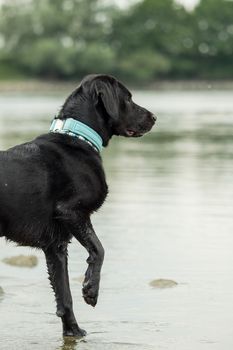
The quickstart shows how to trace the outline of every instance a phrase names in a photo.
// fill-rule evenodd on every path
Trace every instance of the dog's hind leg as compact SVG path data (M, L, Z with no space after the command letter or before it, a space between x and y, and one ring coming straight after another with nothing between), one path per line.
M63 336L74 336L81 337L86 335L86 332L79 327L76 320L73 312L72 299L71 293L69 285L69 280L67 264L67 243L65 243L57 246L53 245L48 248L44 251L46 259L49 276L50 281L55 293L56 300L57 306L57 316L61 317L63 325Z
M100 278L100 274L102 265L104 258L104 249L101 243L96 235L89 219L88 222L80 229L73 233L74 237L85 247L89 254L87 261L88 265L88 268L85 274L85 278L83 284L83 296L86 303L92 305L93 307L96 305L98 297Z

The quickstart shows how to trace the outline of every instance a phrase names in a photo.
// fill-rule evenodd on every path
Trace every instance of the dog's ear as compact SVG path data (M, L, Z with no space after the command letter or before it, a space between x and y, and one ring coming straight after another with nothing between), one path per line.
M119 99L117 91L117 82L113 81L101 80L96 80L93 85L94 89L94 93L96 97L98 103L100 99L107 113L112 119L117 120L119 115Z

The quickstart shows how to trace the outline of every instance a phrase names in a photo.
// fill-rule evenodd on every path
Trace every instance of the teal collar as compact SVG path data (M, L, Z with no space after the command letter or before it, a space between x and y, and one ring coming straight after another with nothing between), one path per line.
M71 118L69 118L64 120L58 119L54 119L52 123L50 128L50 132L66 134L80 139L87 142L89 144L96 150L100 152L102 148L103 141L99 134L91 128L85 124L81 122Z

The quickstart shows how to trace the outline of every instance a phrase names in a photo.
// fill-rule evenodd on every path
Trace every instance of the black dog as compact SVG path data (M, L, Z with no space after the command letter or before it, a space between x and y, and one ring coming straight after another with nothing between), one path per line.
M73 312L67 267L67 246L73 236L86 248L89 254L87 261L88 265L83 286L83 296L87 304L95 306L97 302L101 268L104 256L104 250L91 225L90 215L102 205L106 197L108 191L100 155L96 143L87 138L80 136L78 131L55 129L51 132L40 136L30 142L0 152L0 235L21 245L39 248L44 251L46 259L50 281L55 293L57 306L57 315L62 318L63 328L63 335L68 336L82 336L87 333L78 326ZM113 135L138 137L149 131L155 123L155 117L148 111L132 102L131 94L124 85L111 76L103 75L90 75L85 78L80 85L66 100L59 114L55 119L62 125L70 118L87 126L103 143L105 148Z

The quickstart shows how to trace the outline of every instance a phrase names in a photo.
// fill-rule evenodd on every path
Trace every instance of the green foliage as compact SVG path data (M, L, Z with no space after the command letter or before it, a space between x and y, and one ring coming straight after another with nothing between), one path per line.
M13 65L10 65L12 64L6 62L6 63L1 61L0 68L0 78L3 80L20 80L24 78L24 74Z
M118 66L119 76L128 80L132 82L150 82L166 73L170 71L170 61L164 56L154 51L155 50L145 49L146 50L135 51L132 53L130 53L122 58Z
M96 72L111 73L131 82L142 83L150 82L156 79L171 78L233 78L233 66L232 62L233 46L233 2L225 0L202 0L193 12L188 12L172 0L142 0L128 8L121 10L112 6L106 6L102 0L13 0L5 1L0 9L0 78L23 74L28 76L59 79L78 79L87 73Z
M92 69L111 71L113 64L115 54L108 45L105 44L105 32L109 22L106 20L107 8L101 8L97 0L43 0L39 1L35 0L26 3L22 1L15 1L7 3L2 7L1 13L0 32L5 44L0 53L0 58L14 62L25 74L53 78L75 78L94 70Z
M193 14L195 25L193 32L193 40L194 42L193 55L196 55L198 62L199 75L202 77L225 78L233 78L233 62L232 58L233 52L233 2L225 0L202 0L202 1Z

